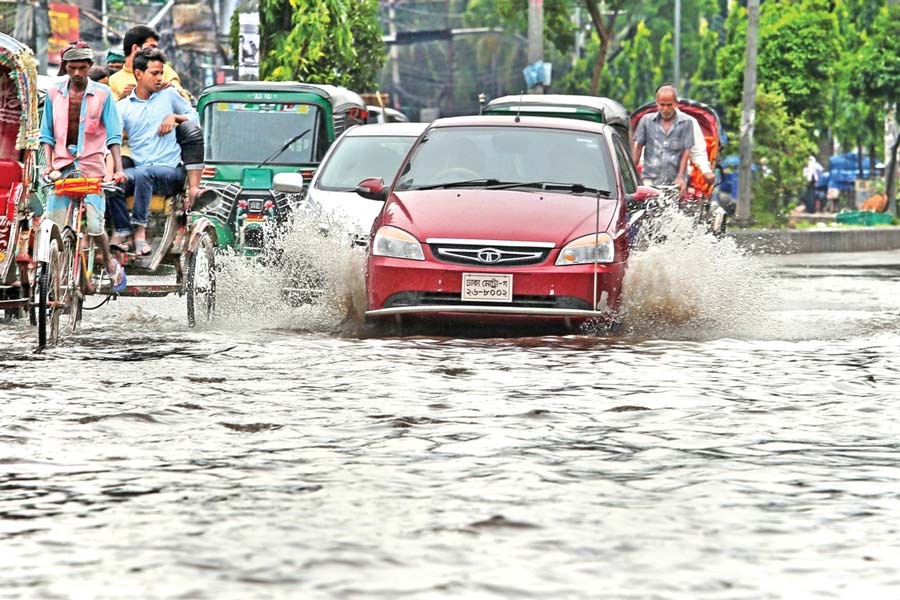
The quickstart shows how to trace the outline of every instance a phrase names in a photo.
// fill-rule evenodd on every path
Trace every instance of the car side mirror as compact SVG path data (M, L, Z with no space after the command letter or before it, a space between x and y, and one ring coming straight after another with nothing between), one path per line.
M661 191L653 187L641 185L637 187L635 192L626 196L627 209L631 210L637 208L641 208L648 200L660 197L661 195Z
M299 173L284 172L275 174L273 180L273 190L277 192L297 194L304 192L304 180L302 175Z
M367 178L360 182L356 189L357 194L367 199L381 201L386 201L388 189L381 178Z

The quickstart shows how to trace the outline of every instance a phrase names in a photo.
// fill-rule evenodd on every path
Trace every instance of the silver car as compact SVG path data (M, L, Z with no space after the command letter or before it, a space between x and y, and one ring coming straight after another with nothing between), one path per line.
M356 193L357 185L364 179L375 177L381 178L388 185L393 182L400 165L415 141L427 127L427 123L384 123L357 126L350 128L331 146L309 185L307 196L301 210L304 218L317 220L324 231L340 227L353 238L353 244L366 245L372 224L381 210L383 202L364 198Z

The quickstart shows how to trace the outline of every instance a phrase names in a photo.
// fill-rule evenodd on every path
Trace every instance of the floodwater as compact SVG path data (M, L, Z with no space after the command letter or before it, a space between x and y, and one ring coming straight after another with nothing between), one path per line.
M331 298L317 307L286 309L271 292L272 273L225 258L221 283L223 316L206 329L188 331L180 299L122 299L86 315L83 329L58 347L34 355L34 331L25 324L3 324L0 337L0 598L280 598L643 599L900 598L900 253L750 258L725 243L671 236L664 248L635 257L629 276L624 334L486 338L362 336L354 325L359 308L358 258L333 253Z

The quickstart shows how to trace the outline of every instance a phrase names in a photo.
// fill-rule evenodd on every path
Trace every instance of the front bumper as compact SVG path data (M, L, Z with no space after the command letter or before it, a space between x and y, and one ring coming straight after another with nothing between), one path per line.
M551 319L555 320L596 318L608 320L618 311L622 280L625 272L625 263L612 263L595 265L586 265L566 266L542 265L502 269L464 267L430 261L416 261L370 256L367 278L368 317L376 318L404 315L463 317L467 319L482 316L489 320ZM513 274L513 302L470 302L461 300L462 273Z

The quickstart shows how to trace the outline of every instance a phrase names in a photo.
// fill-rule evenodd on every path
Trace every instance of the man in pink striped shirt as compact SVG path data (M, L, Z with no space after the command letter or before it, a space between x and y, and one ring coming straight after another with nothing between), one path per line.
M43 175L52 178L65 177L76 170L84 177L105 177L105 155L108 149L114 161L114 179L118 184L125 180L121 160L120 147L122 140L121 125L111 90L107 86L90 80L87 75L93 63L93 54L86 42L76 42L64 48L61 54L62 65L69 78L50 87L44 106L40 135L47 162ZM95 237L102 251L105 265L115 288L121 284L124 274L118 262L112 258L104 225L105 200L102 194L91 194L84 198L88 235ZM49 218L61 226L65 226L71 198L50 193L48 200L47 212Z

